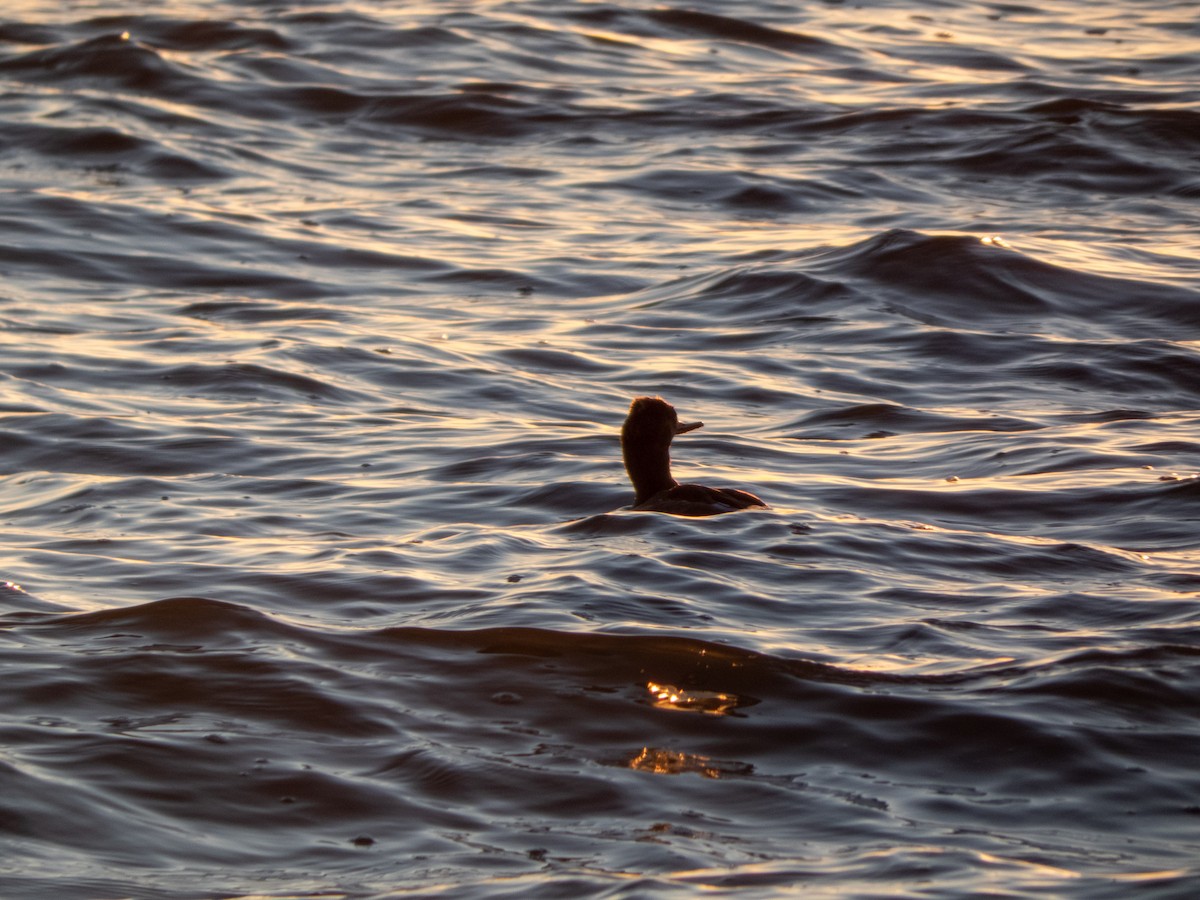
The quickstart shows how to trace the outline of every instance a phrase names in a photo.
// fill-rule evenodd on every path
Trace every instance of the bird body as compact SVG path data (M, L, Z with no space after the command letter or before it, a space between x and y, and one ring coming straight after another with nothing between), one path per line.
M625 466L635 491L633 510L654 511L694 517L715 515L749 508L769 508L761 499L746 491L728 488L714 488L697 484L681 484L673 478L670 468L670 445L675 436L703 427L703 422L681 423L673 406L658 397L637 397L632 403L621 433L622 449Z

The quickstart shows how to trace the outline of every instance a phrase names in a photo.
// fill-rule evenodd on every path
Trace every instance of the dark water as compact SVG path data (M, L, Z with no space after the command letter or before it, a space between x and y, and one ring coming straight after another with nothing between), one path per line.
M1200 889L1200 34L1194 2L899 3L305 2L110 4L15 1L0 18L0 580L0 895L7 898L760 897L1193 897ZM760 493L773 509L698 520L632 512L615 436L631 396L660 393L707 428L678 439L678 474Z

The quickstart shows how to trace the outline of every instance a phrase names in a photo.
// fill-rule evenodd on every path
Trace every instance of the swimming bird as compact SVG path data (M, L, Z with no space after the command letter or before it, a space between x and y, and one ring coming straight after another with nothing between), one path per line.
M727 488L715 488L694 484L681 484L672 477L670 469L670 446L674 436L702 428L703 422L681 423L674 407L659 397L639 397L633 400L621 432L622 449L625 467L635 490L634 510L655 511L687 516L707 516L751 508L770 508L760 498L746 491Z

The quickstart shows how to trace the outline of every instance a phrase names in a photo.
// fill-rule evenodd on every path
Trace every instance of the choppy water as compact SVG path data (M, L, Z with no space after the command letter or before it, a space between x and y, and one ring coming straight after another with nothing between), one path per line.
M7 898L452 897L970 897L1192 898L1200 888L1200 33L1194 2L894 3L304 2L118 4L17 2L0 18L0 581L0 894ZM631 396L659 393L707 427L676 442L678 475L758 492L773 509L698 520L631 512L616 434Z

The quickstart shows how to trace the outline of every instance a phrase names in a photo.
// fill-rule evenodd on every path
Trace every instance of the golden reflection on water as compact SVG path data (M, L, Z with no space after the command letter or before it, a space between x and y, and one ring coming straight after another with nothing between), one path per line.
M1118 882L1141 882L1180 878L1188 877L1191 873L1187 868L1178 868L1180 869L1139 872L1107 874L1105 877Z
M680 689L674 686L648 682L646 687L651 694L655 708L679 711L696 712L712 715L728 715L741 704L741 700L737 695L718 692Z
M695 773L707 778L716 779L733 775L746 775L752 773L754 767L744 763L712 759L703 755L649 747L644 747L627 761L628 768L648 773L662 775L676 775L690 773Z
M650 773L674 775L689 772L695 772L710 778L720 778L722 773L719 768L711 765L708 757L681 752L645 747L627 763L629 768Z

